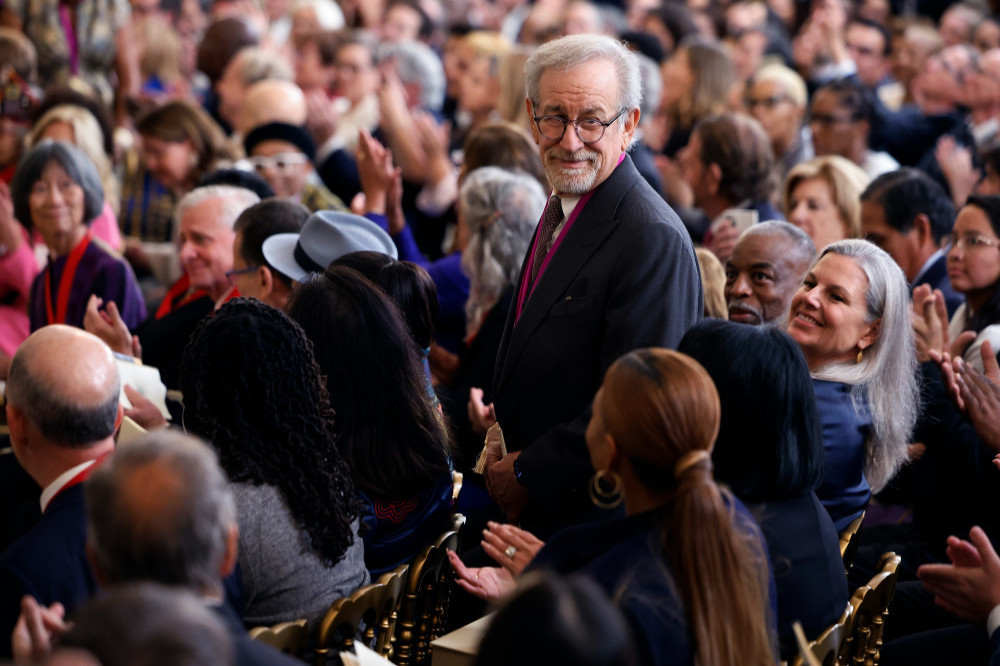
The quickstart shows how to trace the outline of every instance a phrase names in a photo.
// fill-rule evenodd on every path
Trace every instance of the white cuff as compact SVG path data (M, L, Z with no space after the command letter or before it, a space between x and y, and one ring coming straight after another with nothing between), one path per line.
M987 618L987 631L988 633L987 637L990 638L999 627L1000 629L1000 605L997 605L992 609Z

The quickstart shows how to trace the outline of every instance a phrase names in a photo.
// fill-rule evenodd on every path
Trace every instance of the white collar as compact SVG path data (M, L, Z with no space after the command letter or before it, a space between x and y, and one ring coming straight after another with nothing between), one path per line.
M43 490L40 499L41 511L44 513L51 500L77 475L95 464L96 460L90 460L73 467L67 470L60 475Z

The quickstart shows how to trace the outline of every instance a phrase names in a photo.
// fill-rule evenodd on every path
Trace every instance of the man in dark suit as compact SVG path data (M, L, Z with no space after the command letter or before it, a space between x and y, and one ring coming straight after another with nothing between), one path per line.
M96 578L101 584L111 586L148 581L189 590L197 594L230 633L236 664L285 666L300 663L263 644L250 640L239 617L223 601L223 578L233 573L237 560L238 536L233 498L213 452L199 440L168 430L159 430L122 449L95 471L86 488L88 551ZM50 630L41 619L52 611L28 603L18 638L15 634L15 648L27 650L32 635L46 635Z
M945 250L955 219L955 210L950 198L943 188L921 171L913 168L903 168L877 177L862 194L861 222L866 238L886 250L903 270L912 288L924 283L942 292L949 316L964 302L964 297L952 289L947 274Z
M110 349L96 337L73 327L54 325L37 330L20 346L11 363L7 386L7 415L12 446L19 463L41 488L41 519L35 526L0 555L0 656L11 656L10 636L19 615L22 596L30 595L46 606L59 602L67 613L93 593L97 586L85 555L86 532L83 483L97 462L113 450L116 421L120 417L118 372Z
M526 64L529 114L534 118L532 129L553 192L524 263L498 354L493 393L495 409L510 454L500 459L498 447L492 447L485 475L489 492L512 521L522 517L523 525L544 536L565 525L591 517L594 509L587 500L588 480L593 474L584 438L592 400L608 366L621 355L638 347L675 347L685 331L703 315L703 301L699 271L690 238L673 211L642 178L627 155L640 115L641 84L634 56L610 37L579 35L552 41L536 51Z

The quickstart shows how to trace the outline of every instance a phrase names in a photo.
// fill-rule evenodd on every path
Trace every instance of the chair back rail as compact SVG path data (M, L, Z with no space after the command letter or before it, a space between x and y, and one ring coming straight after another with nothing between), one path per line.
M847 628L854 609L851 603L847 603L844 611L839 619L822 632L818 638L804 645L800 645L800 650L806 651L814 659L810 660L802 654L792 662L792 666L806 666L806 664L814 663L824 666L836 666L840 664L839 658L847 638Z
M888 610L894 595L897 578L896 570L901 560L895 553L889 552L883 555L880 561L880 571L864 586L855 591L851 599L853 611L848 627L848 637L842 654L843 662L860 666L877 666L879 662L885 623L888 617Z
M383 583L373 583L360 588L350 595L333 603L321 621L318 630L315 654L315 663L319 666L326 664L330 658L330 654L352 649L355 642L359 641L375 651L380 638L380 632L384 622L393 611L396 602L391 597L391 590Z
M448 613L451 589L454 579L454 573L447 559L446 551L456 549L458 542L458 532L448 531L433 544L424 548L413 561L403 592L396 629L394 652L394 662L402 666L417 666L430 663L430 641L443 635Z
M841 556L844 563L845 572L849 572L853 563L853 560L858 547L857 536L866 513L863 511L861 515L849 524L839 536L839 544Z
M251 639L264 643L296 658L303 659L308 636L305 618L294 621L281 623L270 627L256 627L250 630L249 635Z
M403 590L409 571L410 564L402 564L393 571L382 574L376 582L385 586L384 612L381 620L375 647L375 651L381 656L391 661L394 655L395 641L395 634L402 597Z

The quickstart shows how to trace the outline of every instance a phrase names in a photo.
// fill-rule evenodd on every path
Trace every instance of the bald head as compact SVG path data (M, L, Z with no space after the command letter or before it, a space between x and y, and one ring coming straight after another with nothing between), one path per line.
M99 338L80 329L61 325L41 327L19 347L11 362L7 386L8 404L21 414L52 445L76 448L86 448L108 438L114 433L120 388L117 368L111 351Z
M236 128L246 136L253 128L272 122L281 122L298 126L304 125L306 120L306 103L304 94L299 86L290 81L275 79L266 79L252 84L248 89L245 96L241 115Z
M103 465L91 475L86 488L90 544L96 561L107 583L121 583L145 580L185 587L201 593L218 590L230 548L236 548L229 540L235 532L235 507L226 479L212 450L199 440L169 430L160 430L149 434L142 440L121 448Z

